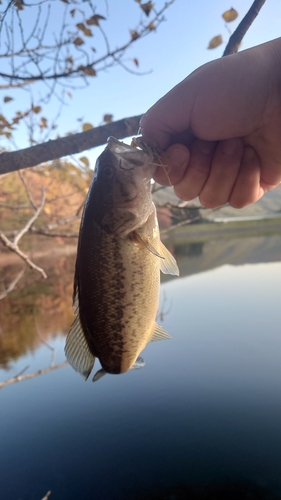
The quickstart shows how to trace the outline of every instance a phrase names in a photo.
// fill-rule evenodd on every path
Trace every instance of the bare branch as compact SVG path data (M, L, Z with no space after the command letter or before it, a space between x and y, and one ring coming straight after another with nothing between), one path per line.
M68 363L67 361L66 361L59 364L43 369L34 372L29 374L16 376L9 379L3 382L0 382L0 389L11 384L25 380L30 379L35 377L49 372L63 367L69 364Z
M108 136L113 136L119 139L125 138L136 134L139 127L139 122L142 115L126 118L98 127L91 129L87 131L44 143L17 151L11 152L5 152L1 154L0 175L10 172L38 165L38 164L73 154L105 144L107 140Z
M48 491L44 497L43 496L42 500L48 500L51 494L51 491Z
M45 278L47 278L45 271L41 268L35 265L29 258L29 257L20 250L19 247L12 242L1 232L0 233L0 238L6 247L13 251L22 259L33 269L37 271Z
M8 239L3 232L0 232L0 238L6 247L14 252L22 259L33 269L37 271L45 278L47 278L45 271L32 262L26 254L21 251L18 245L19 241L25 233L29 231L35 221L38 217L44 205L45 201L45 192L46 188L44 186L42 189L42 197L41 202L33 216L32 216L21 230L17 232L14 238L13 242Z
M26 193L27 196L32 207L36 210L37 210L37 207L32 198L28 185L24 176L23 172L19 171L18 170L18 174L25 189Z
M45 203L45 193L46 189L44 186L42 189L42 197L40 205L37 207L34 205L37 209L33 216L29 219L25 226L21 229L15 237L13 243L14 246L17 247L19 241L26 232L28 232L32 225L38 217Z
M231 36L226 47L222 56L226 56L237 52L240 44L247 31L257 16L260 10L264 4L266 0L254 0L252 5L234 32Z
M23 275L25 271L26 267L23 267L16 277L4 291L0 293L0 300L4 299L10 292L12 292Z

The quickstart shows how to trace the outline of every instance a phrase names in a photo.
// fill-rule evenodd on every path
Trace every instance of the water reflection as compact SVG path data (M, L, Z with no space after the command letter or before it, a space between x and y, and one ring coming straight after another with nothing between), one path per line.
M40 500L51 490L50 500L159 499L212 499L281 498L281 338L280 334L281 314L280 306L281 284L281 236L275 235L267 238L261 237L195 242L189 247L174 242L182 278L164 282L162 286L162 324L174 339L148 345L143 355L147 364L143 369L116 376L103 377L98 384L86 383L69 366L0 390L0 472L1 498L8 500ZM58 364L64 361L64 337L73 318L71 302L74 257L61 258L48 267L49 276L48 287L38 291L42 283L29 281L0 303L1 345L4 349L1 358L0 379L10 378L29 364L31 373L50 365L50 351L43 345L38 333L56 349Z

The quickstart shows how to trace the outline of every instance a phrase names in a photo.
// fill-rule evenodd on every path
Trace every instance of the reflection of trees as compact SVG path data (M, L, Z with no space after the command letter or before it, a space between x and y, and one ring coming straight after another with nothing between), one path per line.
M71 257L61 256L52 259L48 258L40 259L48 274L48 280L42 280L39 276L36 282L31 270L27 270L24 276L13 292L0 303L0 367L8 368L10 361L16 359L30 351L34 351L41 341L37 329L37 323L43 340L55 336L59 333L66 333L73 319L72 304L74 253ZM1 269L0 274L9 281L11 275L16 274L15 270L16 266L9 265Z

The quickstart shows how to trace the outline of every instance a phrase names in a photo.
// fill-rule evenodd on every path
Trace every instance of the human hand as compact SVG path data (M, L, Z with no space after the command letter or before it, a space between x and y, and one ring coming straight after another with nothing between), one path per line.
M167 173L178 197L184 200L190 200L198 196L202 204L209 208L214 208L228 203L238 209L256 201L267 191L277 186L281 180L281 38L242 52L216 60L201 67L180 83L148 110L141 120L141 131L144 141L165 150L167 161L167 168L158 167L155 176L156 182L168 185Z

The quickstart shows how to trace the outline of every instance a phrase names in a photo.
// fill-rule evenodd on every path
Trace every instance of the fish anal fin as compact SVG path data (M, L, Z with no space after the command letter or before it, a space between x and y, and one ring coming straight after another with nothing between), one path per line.
M135 362L130 369L131 370L139 369L144 367L145 365L145 360L143 358L139 356L136 360Z
M154 341L170 339L172 338L168 333L168 332L164 330L161 326L156 323L155 324L155 328L152 336L150 340L150 342L154 342Z
M175 258L173 256L161 241L160 243L160 253L162 257L160 268L163 273L165 274L169 274L179 276L179 269L176 262Z
M65 353L68 363L79 373L87 380L94 366L95 358L90 351L87 341L84 334L82 326L80 320L79 313L72 325L70 330L67 336L65 347Z

